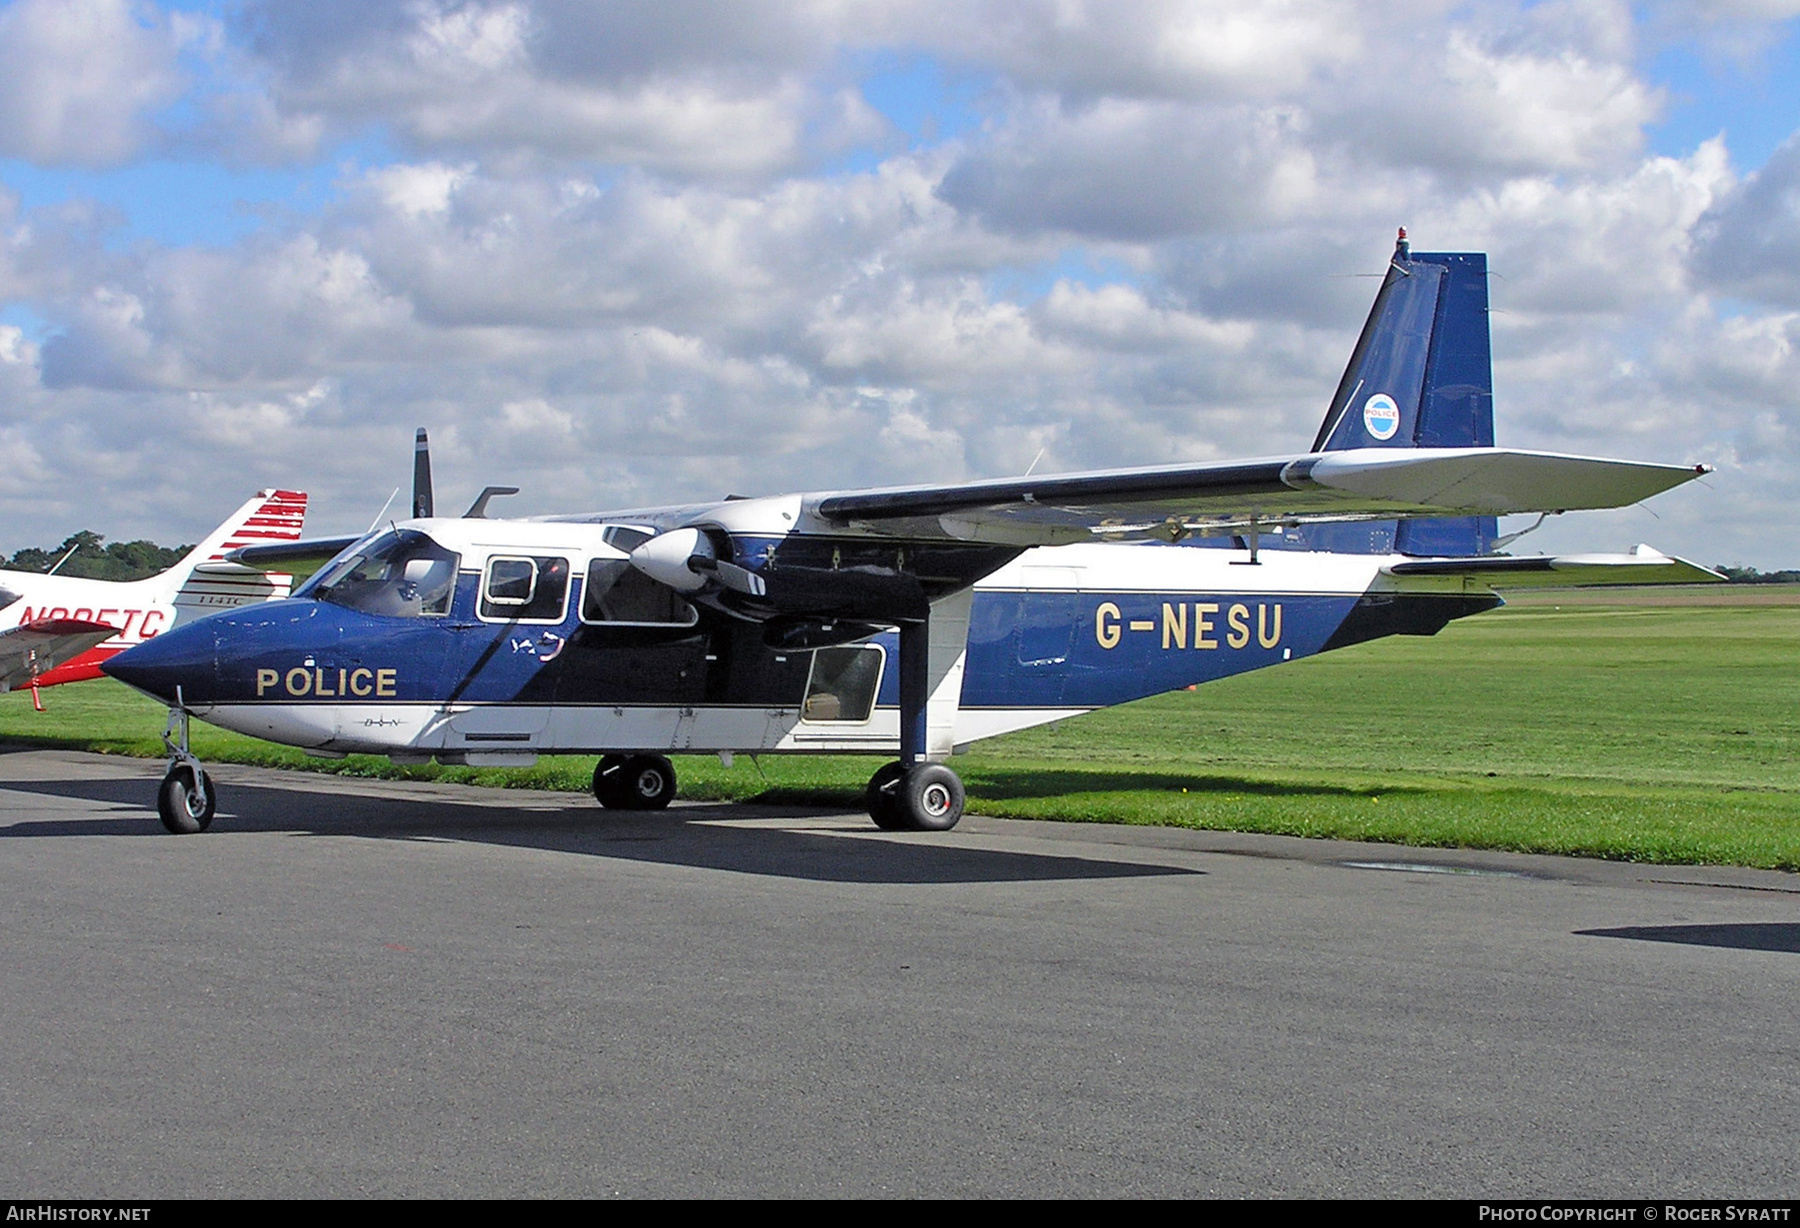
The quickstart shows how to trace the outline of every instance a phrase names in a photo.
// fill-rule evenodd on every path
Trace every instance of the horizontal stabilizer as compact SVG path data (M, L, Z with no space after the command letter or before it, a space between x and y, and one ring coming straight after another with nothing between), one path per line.
M1683 559L1667 556L1642 543L1628 553L1509 557L1505 556L1411 560L1385 566L1383 572L1399 577L1417 576L1464 577L1496 589L1550 588L1622 585L1655 585L1724 582L1726 576Z

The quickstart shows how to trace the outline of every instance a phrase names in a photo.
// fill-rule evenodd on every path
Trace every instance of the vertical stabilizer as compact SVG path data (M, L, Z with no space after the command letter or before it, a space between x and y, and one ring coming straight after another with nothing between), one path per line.
M1378 295L1313 446L1314 452L1359 448L1492 447L1494 438L1486 258L1484 253L1412 253L1403 229ZM1398 552L1412 555L1465 556L1487 554L1496 533L1494 517L1473 517L1331 527L1308 532L1310 547L1360 553Z
M263 573L259 570L224 561L225 553L240 547L298 540L303 528L309 498L305 492L266 489L251 498L176 565L155 579L171 587L177 623L221 609L287 595L292 583L291 576Z

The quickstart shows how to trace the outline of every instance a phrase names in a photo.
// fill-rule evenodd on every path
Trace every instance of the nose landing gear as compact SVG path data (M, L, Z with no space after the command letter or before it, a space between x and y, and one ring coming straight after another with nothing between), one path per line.
M189 715L179 704L171 709L162 738L170 757L170 764L158 791L158 812L163 826L172 834L193 834L207 830L216 812L216 792L201 763L189 750ZM171 737L179 730L178 741Z

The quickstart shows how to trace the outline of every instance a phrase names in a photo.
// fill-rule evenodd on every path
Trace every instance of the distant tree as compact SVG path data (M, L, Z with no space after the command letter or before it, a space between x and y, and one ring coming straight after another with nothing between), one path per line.
M1800 583L1800 570L1789 569L1772 572L1761 572L1752 567L1719 565L1714 569L1725 575L1731 583L1744 584L1767 584Z
M67 561L57 568L57 574L74 577L119 581L137 580L160 573L172 566L191 550L193 546L163 547L146 540L107 545L103 536L87 529L71 534L56 548L24 548L14 553L4 566L12 570L42 573L47 572L68 554Z

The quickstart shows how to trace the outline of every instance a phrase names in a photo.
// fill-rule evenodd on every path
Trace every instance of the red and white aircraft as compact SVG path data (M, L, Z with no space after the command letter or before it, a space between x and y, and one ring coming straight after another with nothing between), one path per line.
M300 538L308 499L304 492L269 489L257 493L173 567L153 577L131 582L116 582L0 569L0 691L41 687L99 677L101 662L176 625L215 611L287 596L292 586L292 576L266 573L223 560L227 550Z

